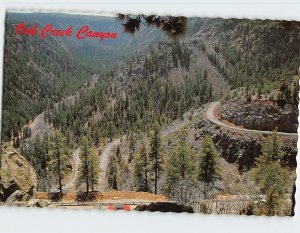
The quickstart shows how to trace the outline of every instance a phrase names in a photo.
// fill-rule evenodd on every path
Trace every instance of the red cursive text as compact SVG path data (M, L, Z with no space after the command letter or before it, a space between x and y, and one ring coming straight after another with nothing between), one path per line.
M32 35L36 35L37 31L37 25L34 25L34 26L30 28L31 27L26 27L24 23L21 23L15 27L16 34L20 35L21 34Z
M100 38L100 42L101 41L104 39L108 39L108 38L112 39L116 39L118 37L118 33L114 32L102 32L94 31L90 30L88 26L86 25L85 25L80 29L79 29L77 33L77 37L78 39L91 38Z
M42 38L46 38L50 36L61 37L68 36L68 37L72 36L72 26L68 27L66 30L56 29L54 28L52 24L48 24L41 30L40 35Z

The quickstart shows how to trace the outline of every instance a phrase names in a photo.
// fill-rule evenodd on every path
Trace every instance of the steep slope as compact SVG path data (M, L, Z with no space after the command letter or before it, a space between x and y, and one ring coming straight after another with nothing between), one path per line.
M233 87L246 87L254 93L268 93L275 86L288 84L291 77L297 70L296 64L299 58L300 44L299 28L288 30L282 28L278 22L268 21L263 21L208 19L190 19L188 34L182 38L161 42L137 53L105 77L100 78L93 91L82 92L77 102L66 109L63 105L51 109L48 115L49 121L54 123L55 127L60 127L64 132L71 131L76 137L91 129L94 138L99 141L100 137L113 137L130 131L141 132L148 131L155 120L163 125L181 117L183 113L192 108L196 108L214 99L219 99ZM270 51L270 47L277 48L276 51ZM252 41L247 40L248 34ZM275 39L270 35L274 35Z
M181 117L184 112L193 107L196 108L203 104L221 96L222 88L225 93L229 88L228 84L223 79L222 75L214 76L215 69L208 60L203 64L199 64L199 57L207 58L205 54L194 48L188 43L176 41L160 43L157 47L151 46L147 52L142 52L133 57L125 64L114 70L110 75L100 78L94 89L89 91L82 91L74 104L66 106L61 104L49 110L46 115L48 120L64 132L70 131L76 137L89 130L98 142L99 135L112 138L117 135L132 131L140 132L147 131L155 121L165 124Z
M123 32L122 24L118 22L112 17L90 16L63 14L31 13L33 14L7 13L6 33L4 81L3 106L3 123L2 135L5 140L10 140L12 136L17 137L23 125L54 103L69 95L80 87L90 78L93 71L104 73L137 51L144 49L148 44L155 43L163 38L163 34L156 29L148 29L144 26L134 37ZM118 40L105 40L101 41L93 39L78 40L75 36L69 38L51 37L42 40L37 36L15 35L14 28L21 21L25 22L27 26L38 24L38 29L50 23L56 28L63 29L72 25L74 33L84 25L88 25L93 31L103 31L118 32Z
M75 91L87 81L91 77L91 73L84 67L74 60L67 51L51 38L44 40L34 36L32 37L24 35L15 35L14 30L15 22L7 21L6 28L4 66L3 93L3 115L2 134L4 140L9 140L12 135L17 136L22 127L25 123L52 103L56 102L65 96Z
M250 129L254 129L265 130L271 131L275 129L282 132L296 133L298 128L298 109L296 103L287 103L283 105L276 101L266 101L260 100L252 101L248 101L244 99L239 99L235 98L227 101L222 101L220 112L220 118L233 124Z
M221 70L229 65L233 67L232 72L224 73L229 82L234 88L247 85L259 87L262 89L270 90L273 88L272 83L277 80L289 78L296 74L299 66L300 58L300 28L298 24L293 27L284 27L282 23L278 21L262 20L234 19L206 18L195 18L191 20L191 25L189 29L189 35L196 39L200 39L208 43L214 49L217 54L225 59L225 64L222 58L213 58L215 64Z
M30 164L25 160L25 158L20 155L19 152L10 145L7 144L2 147L1 163L0 178L0 201L5 201L11 196L11 198L16 198L16 201L18 201L18 198L28 198L32 197L35 193L37 189L38 183L37 176L34 170Z
M229 133L221 127L204 120L205 112L201 107L206 103L219 99L232 88L239 87L244 91L243 98L234 91L224 97L223 118L232 121L238 118L235 113L230 116L230 112L225 111L227 107L236 110L238 105L246 103L240 101L263 101L269 105L272 98L265 98L275 86L282 87L282 92L276 101L297 106L298 100L294 93L298 91L296 81L292 89L286 88L297 69L299 36L297 30L283 31L277 22L264 21L256 23L245 20L199 19L195 20L191 19L187 36L174 40L167 40L145 48L141 51L136 50L131 58L106 74L101 74L93 83L92 87L79 89L72 97L72 101L59 101L55 104L49 105L43 116L52 129L59 129L65 137L68 149L75 149L82 136L88 136L96 149L105 148L100 154L106 166L101 166L105 172L109 169L112 156L117 153L117 143L122 148L120 153L124 160L119 160L116 174L121 181L117 188L132 189L136 188L132 174L135 161L135 153L139 153L142 140L145 144L149 153L150 137L146 136L157 123L164 129L161 131L164 166L172 165L172 156L180 152L181 145L185 144L183 152L190 154L193 166L197 163L196 159L201 148L201 142L205 135L209 135L221 156L221 165L228 177L227 181L221 181L216 184L218 189L239 194L234 187L226 187L226 182L235 183L234 178L239 180L239 186L250 185L248 177L242 177L238 170L246 172L253 167L256 157L261 154L261 142L265 139L263 133L253 137L234 131ZM34 141L22 142L20 152L27 146L37 148L36 153L28 152L26 157L36 161L36 167L43 163L46 172L47 162L37 159L41 157L40 148L48 138L42 137ZM284 141L285 162L292 170L295 166L296 140ZM190 179L181 179L175 188L174 194L180 194L184 188L195 194L200 191L200 187L189 186ZM164 192L164 179L160 179L159 192ZM268 43L277 48L277 51L270 50ZM72 49L65 46L69 53L76 54ZM44 156L48 154L47 147L43 147ZM268 34L276 34L276 41ZM252 109L246 109L244 116ZM178 198L177 196L175 200L189 202ZM229 105L236 100L235 106ZM253 113L253 122L257 121ZM282 119L283 112L278 112ZM285 49L286 43L290 48ZM247 36L252 39L251 44ZM294 122L294 128L298 122ZM252 190L251 186L246 190Z

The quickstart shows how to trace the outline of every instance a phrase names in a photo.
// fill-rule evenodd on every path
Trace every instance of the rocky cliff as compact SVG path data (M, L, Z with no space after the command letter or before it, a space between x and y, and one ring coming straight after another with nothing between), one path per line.
M207 121L200 121L195 125L196 133L194 134L195 140L199 140L206 135L210 135L215 143L216 146L221 155L227 162L236 164L240 171L246 171L254 167L255 158L262 154L261 153L262 145L265 140L266 135L259 134L253 134L249 135L236 132L230 130L224 129L206 120ZM284 162L288 167L294 168L296 167L297 143L297 139L288 137L280 137L284 145L282 149L285 153Z
M285 132L293 133L297 132L298 124L298 109L296 104L290 104L280 105L276 102L264 101L256 101L237 100L233 101L227 101L222 103L219 110L221 119L245 128L259 130L264 130L271 131L277 128L278 131Z
M2 146L1 162L0 177L0 201L5 201L9 203L17 202L21 202L28 201L31 197L35 195L38 183L38 180L35 172L31 165L26 161L24 157L19 154L19 152L9 145L7 144Z

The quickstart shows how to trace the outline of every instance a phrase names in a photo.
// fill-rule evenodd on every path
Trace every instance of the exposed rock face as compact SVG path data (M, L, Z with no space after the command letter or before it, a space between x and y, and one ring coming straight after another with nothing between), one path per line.
M35 172L31 165L26 161L24 157L19 154L15 149L8 145L4 145L2 148L1 163L1 168L0 173L1 177L0 182L0 197L2 201L17 199L19 197L25 198L25 194L29 195L30 197L34 195L36 191L38 183L38 180Z
M31 197L25 192L21 190L18 190L16 191L11 195L7 198L5 203L8 204L15 204L22 203L22 204L30 200Z
M32 199L28 201L26 205L26 207L38 207L40 208L49 206L50 202L51 201L44 200Z
M221 119L226 120L236 125L242 126L249 129L264 130L273 131L276 127L278 131L285 132L293 133L297 132L298 124L298 109L296 104L286 104L283 106L281 106L275 102L254 101L250 102L239 100L235 101L227 101L222 103L220 109L219 108Z
M248 135L235 132L229 130L225 130L213 124L208 121L202 121L195 125L199 130L194 136L195 140L199 140L207 134L211 136L217 148L221 155L227 162L237 164L239 171L246 171L250 169L254 166L255 160L261 153L262 145L265 139L266 135L259 134L255 135ZM288 167L294 168L296 167L297 143L297 139L286 138L280 137L284 145L282 149L285 153L284 162Z

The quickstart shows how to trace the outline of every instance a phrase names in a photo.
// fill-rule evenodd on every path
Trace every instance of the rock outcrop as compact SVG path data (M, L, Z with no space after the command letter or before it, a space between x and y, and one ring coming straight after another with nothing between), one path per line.
M236 100L232 100L221 103L221 106L219 110L221 119L228 121L236 125L241 126L245 128L259 130L273 131L276 127L278 131L285 132L293 133L297 132L298 124L298 109L296 104L289 104L281 105L275 102L257 101Z
M25 192L21 190L17 190L6 199L5 203L8 204L12 205L17 204L21 204L25 203L30 200L31 196Z
M50 205L50 201L46 200L32 199L31 199L26 203L26 207L37 207L41 208L44 207L48 207Z
M5 143L2 148L1 160L0 179L0 195L1 201L6 201L11 202L18 201L26 201L36 193L38 182L37 176L34 170L30 164L26 161L24 157L20 155L18 151L11 146Z
M262 145L267 135L257 134L253 134L249 135L224 129L208 121L200 121L194 126L198 129L194 136L195 141L200 140L206 135L210 135L212 138L217 148L221 155L227 162L236 164L240 171L246 171L250 169L254 166L255 160L261 153ZM292 168L296 168L297 142L297 138L291 138L279 137L283 142L283 146L282 150L285 152L284 163L288 166Z

